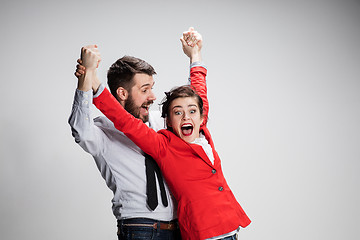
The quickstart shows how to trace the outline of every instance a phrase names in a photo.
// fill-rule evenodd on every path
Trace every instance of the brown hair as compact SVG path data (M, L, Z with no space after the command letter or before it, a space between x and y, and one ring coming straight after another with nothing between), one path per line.
M117 99L118 99L116 91L120 87L122 87L128 91L133 87L134 83L132 80L136 73L142 73L146 74L150 76L156 74L155 70L150 64L143 60L135 57L129 56L124 56L111 65L109 69L107 74L108 82L109 87L112 94Z
M192 87L188 85L183 85L185 86L176 87L170 90L170 92L165 92L165 97L162 101L161 103L162 107L162 117L165 118L169 116L170 106L173 101L178 98L193 97L196 99L199 107L201 117L203 114L203 101L202 99Z

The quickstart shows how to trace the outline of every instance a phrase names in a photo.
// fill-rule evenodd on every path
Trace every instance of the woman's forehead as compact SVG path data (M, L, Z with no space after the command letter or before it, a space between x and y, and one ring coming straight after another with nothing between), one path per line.
M174 99L171 103L172 109L175 106L183 106L196 105L194 106L198 107L198 103L196 98L194 97L181 97Z

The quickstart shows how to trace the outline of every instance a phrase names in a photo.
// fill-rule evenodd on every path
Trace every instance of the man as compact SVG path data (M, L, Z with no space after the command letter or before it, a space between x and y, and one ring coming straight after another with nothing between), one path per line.
M83 80L87 77L92 77L98 81L96 74L96 67L89 65L86 60L95 58L99 64L100 55L96 45L82 47L81 55L84 61L80 61L83 66L79 66L76 75L78 79L78 86L75 93L73 106L69 121L75 141L87 152L93 156L99 170L107 185L114 193L112 210L118 222L118 240L134 238L139 235L145 239L181 239L176 219L176 205L154 161L147 155L123 134L117 130L107 118L99 117L92 120L90 116L90 106L93 97L97 97L97 93L101 92L105 86L99 83L93 88ZM149 111L150 106L156 98L152 90L154 83L153 76L155 72L151 65L140 59L133 57L126 56L116 61L110 68L108 72L108 84L111 92L124 108L134 116L140 119L156 131L164 127L164 122L160 117L160 113ZM202 65L200 52L202 44L202 37L191 27L188 31L183 33L181 40L184 52L190 59L191 67ZM195 52L194 44L199 45Z

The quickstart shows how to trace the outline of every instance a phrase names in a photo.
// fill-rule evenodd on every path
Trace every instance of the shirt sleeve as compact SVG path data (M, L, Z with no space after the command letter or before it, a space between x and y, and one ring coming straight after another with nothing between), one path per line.
M103 132L100 128L95 125L93 120L91 117L91 113L90 108L92 104L93 95L92 90L86 92L76 89L71 113L68 122L71 127L72 135L77 143L87 152L94 156L99 155L102 150L103 152L103 142L105 136Z

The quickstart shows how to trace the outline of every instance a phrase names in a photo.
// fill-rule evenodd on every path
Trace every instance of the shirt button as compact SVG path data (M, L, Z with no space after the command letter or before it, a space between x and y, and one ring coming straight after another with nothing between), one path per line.
M214 169L212 169L212 173L215 174L216 172L216 170Z
M219 191L223 191L223 187L219 187L218 189Z

